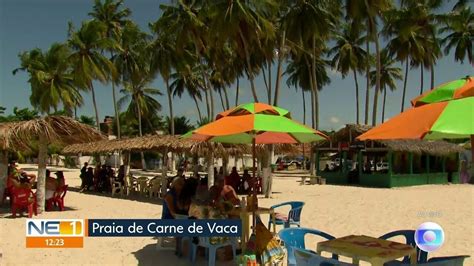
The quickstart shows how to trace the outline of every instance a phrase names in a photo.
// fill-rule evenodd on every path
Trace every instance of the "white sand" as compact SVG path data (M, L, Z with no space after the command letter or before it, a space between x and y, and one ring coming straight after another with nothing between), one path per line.
M337 237L353 234L362 234L377 237L387 232L402 229L414 229L423 222L432 221L441 225L445 232L445 242L442 248L429 256L467 255L474 256L473 216L474 210L474 185L432 185L393 189L376 189L326 185L322 186L314 185L301 186L295 177L285 177L277 176L274 182L274 193L272 199L260 199L259 204L267 207L281 202L297 200L306 202L302 215L302 226L324 231ZM25 217L12 219L7 204L0 207L0 252L4 254L0 261L0 265L37 264L51 265L62 264L143 265L190 265L189 261L183 258L179 259L170 251L155 251L155 241L152 237L134 238L85 238L84 249L25 249ZM66 212L46 212L36 217L41 218L160 218L162 206L159 200L138 199L138 200L114 198L103 195L82 194L70 190L65 198ZM66 182L74 187L79 186L78 170L65 169ZM307 248L316 249L317 238L309 238ZM34 166L23 165L23 169L34 171ZM473 259L469 258L464 265L473 265ZM200 257L199 266L208 264ZM232 261L217 265L233 265ZM263 216L265 224L268 218Z

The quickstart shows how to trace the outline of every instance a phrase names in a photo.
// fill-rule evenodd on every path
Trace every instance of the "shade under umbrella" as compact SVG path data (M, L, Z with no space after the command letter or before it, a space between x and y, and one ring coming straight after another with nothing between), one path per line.
M216 120L210 123L183 135L183 138L190 138L195 140L228 143L252 143L253 165L253 178L255 178L255 144L261 144L284 143L298 143L313 142L329 138L323 133L292 120L289 111L281 108L261 103L247 103L238 106L217 115ZM254 187L254 195L256 198L256 190Z

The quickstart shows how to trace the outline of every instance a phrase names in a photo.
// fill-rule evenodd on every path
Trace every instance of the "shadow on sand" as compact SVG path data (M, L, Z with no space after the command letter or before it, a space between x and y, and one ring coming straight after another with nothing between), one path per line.
M176 266L188 266L193 265L188 256L184 257L179 257L175 255L174 248L175 241L171 241L165 245L165 248L157 249L155 244L150 244L137 251L132 253L138 261L138 265L158 265L169 266L167 265ZM227 266L236 265L233 259L228 261L216 261L215 265L220 266ZM196 264L194 265L200 266L204 266L208 265L207 260L203 257L197 257Z
M110 198L126 200L135 201L160 205L162 205L163 200L160 198L156 197L152 197L152 198L138 194L138 192L131 192L131 194L122 196L119 194L115 195L117 196L111 196L113 195L109 192L99 192L91 190L87 191L81 192L79 187L70 187L69 186L68 191L75 192L88 195L92 195L97 196Z

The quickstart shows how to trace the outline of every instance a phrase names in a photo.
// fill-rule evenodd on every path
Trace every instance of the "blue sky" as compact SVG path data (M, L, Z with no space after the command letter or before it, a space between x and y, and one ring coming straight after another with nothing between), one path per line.
M30 107L29 98L30 90L27 73L22 73L12 76L12 70L19 66L18 53L35 48L47 49L53 42L64 42L67 37L67 25L69 20L79 27L81 20L86 20L93 4L93 0L0 0L0 106L7 107L7 113L11 113L14 106L25 107ZM329 71L332 81L330 85L326 86L320 94L320 129L339 129L343 124L355 122L355 93L353 76L349 75L344 80L336 71ZM147 26L149 22L156 20L160 16L159 4L168 1L148 0L125 0L125 5L132 10L132 19L138 23L144 30L148 30ZM455 62L452 53L439 60L436 68L435 85L461 77L474 74L472 67L467 63ZM285 77L283 77L280 102L280 106L291 111L293 118L302 121L303 117L301 92L287 86ZM113 115L112 93L110 85L95 84L100 116ZM188 96L174 99L175 113L179 115L185 115L193 122L197 120L197 114L194 103ZM386 118L397 114L400 109L402 86L402 82L398 82L397 91L389 93L387 97ZM420 72L417 68L409 72L406 107L410 106L408 100L418 95L420 83ZM252 101L249 82L245 79L240 79L240 103ZM84 94L85 104L78 110L78 114L93 115L92 103L90 94ZM260 76L256 82L261 102L266 99L263 80ZM363 116L363 95L365 98L365 76L358 76L361 93L361 113ZM157 98L163 106L162 115L168 115L168 105L166 95ZM159 76L152 85L166 92L164 84ZM429 71L424 74L425 90L430 85ZM223 111L217 94L215 106L218 112ZM444 12L450 9L454 2L450 1L440 10ZM235 86L229 89L231 99L235 99ZM310 107L308 94L306 107L309 114ZM382 97L379 97L379 110L381 111ZM272 76L276 77L276 67L274 67ZM308 113L306 123L310 123ZM381 112L377 117L380 123ZM206 111L203 103L201 110ZM372 89L371 103L373 99L373 89Z

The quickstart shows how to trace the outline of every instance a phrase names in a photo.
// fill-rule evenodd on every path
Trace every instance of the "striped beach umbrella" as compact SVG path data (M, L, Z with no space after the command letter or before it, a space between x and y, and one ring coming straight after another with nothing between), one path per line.
M439 102L468 97L474 96L474 77L467 77L445 83L411 100L411 104L415 107L420 106L426 104Z
M412 108L392 118L386 122L366 132L358 137L359 140L375 140L398 139L426 139L430 140L441 139L454 139L471 138L471 150L474 159L474 97L467 97L458 99L433 103Z

